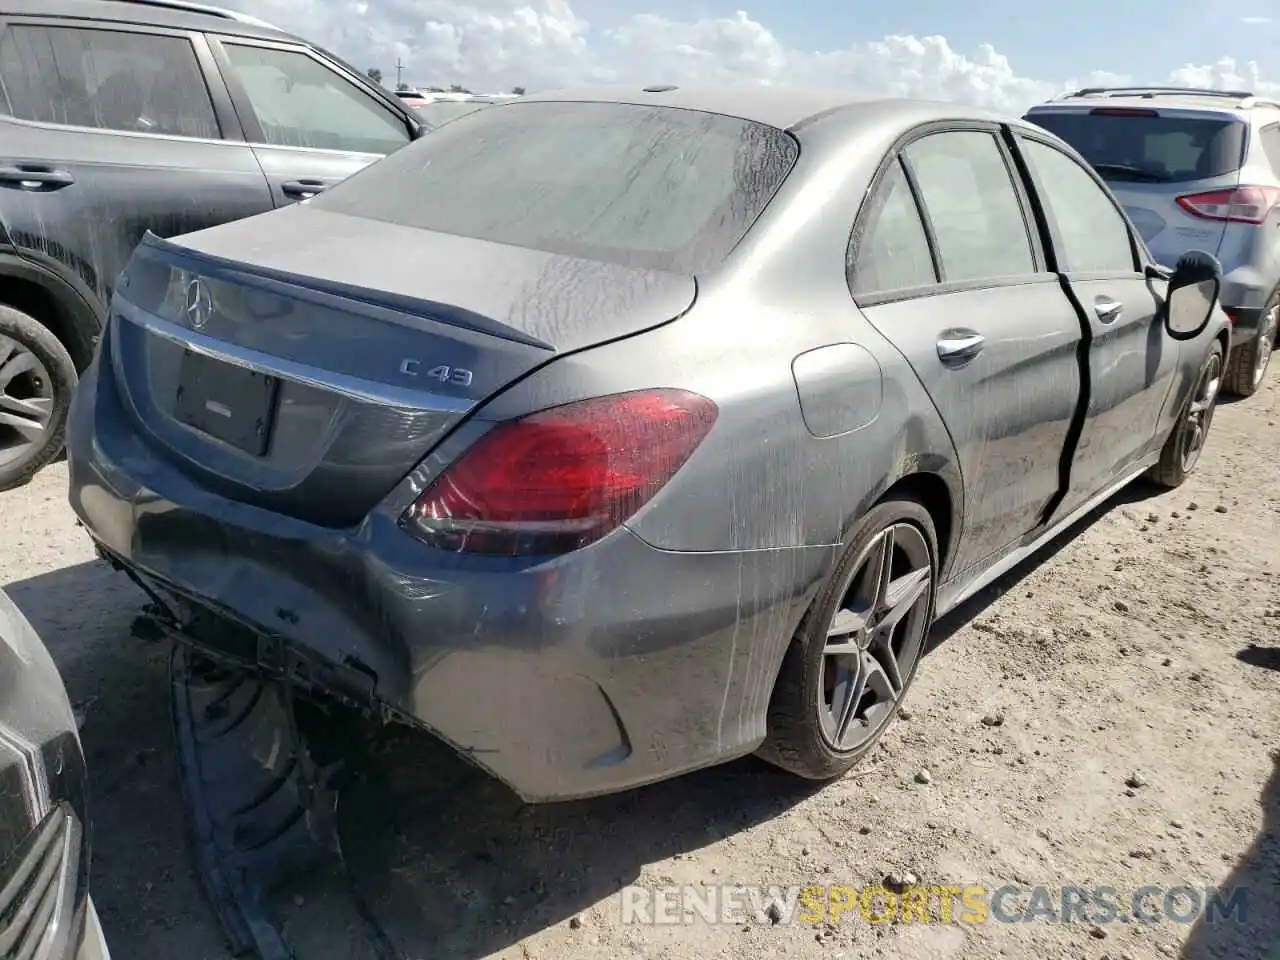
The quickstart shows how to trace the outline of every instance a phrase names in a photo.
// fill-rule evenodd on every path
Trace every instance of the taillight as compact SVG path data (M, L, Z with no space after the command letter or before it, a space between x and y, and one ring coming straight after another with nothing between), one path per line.
M673 388L616 394L562 405L497 425L483 436L429 486L406 511L401 522L410 533L433 546L450 551L512 556L553 555L575 550L601 538L628 519L672 478L712 428L719 411L710 399Z
M1241 186L1236 188L1205 192L1177 197L1177 202L1185 211L1199 218L1219 221L1255 224L1263 223L1273 208L1280 204L1280 187Z

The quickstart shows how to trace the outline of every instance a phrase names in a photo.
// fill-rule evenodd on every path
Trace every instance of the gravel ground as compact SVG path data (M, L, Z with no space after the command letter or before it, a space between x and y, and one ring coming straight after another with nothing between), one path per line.
M1159 496L1137 490L1124 494L1041 557L941 623L904 715L862 770L819 791L751 759L612 798L529 809L423 736L399 733L376 745L367 775L343 799L342 816L351 869L384 926L408 957L613 958L811 957L1280 958L1280 386L1220 409L1201 470L1182 490ZM115 956L222 960L228 955L191 865L171 744L165 647L130 638L129 625L142 599L127 581L98 564L64 502L66 470L59 463L26 488L0 497L0 581L46 639L83 719L95 818L93 890ZM1059 910L1061 886L1114 887L1124 915L1131 891L1146 885L1245 886L1245 917L1228 923L1109 923L1088 907L1088 922L870 923L856 909L834 924L746 919L658 926L622 923L620 890L632 884L874 886L890 874L925 885L1046 886ZM305 959L342 957L326 934L341 888L312 877L284 894L289 927Z

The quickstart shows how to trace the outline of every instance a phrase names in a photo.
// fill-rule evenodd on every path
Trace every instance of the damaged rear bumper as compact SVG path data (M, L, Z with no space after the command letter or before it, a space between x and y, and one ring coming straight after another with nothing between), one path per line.
M624 528L576 553L541 562L452 555L429 549L399 530L395 515L376 510L355 530L329 530L231 501L203 489L135 434L109 390L98 390L92 367L78 393L68 436L71 505L104 553L126 570L160 602L162 624L180 638L269 672L284 671L342 697L422 725L531 801L567 799L634 787L749 752L761 743L774 677L796 624L832 559L831 548L697 554L657 551Z

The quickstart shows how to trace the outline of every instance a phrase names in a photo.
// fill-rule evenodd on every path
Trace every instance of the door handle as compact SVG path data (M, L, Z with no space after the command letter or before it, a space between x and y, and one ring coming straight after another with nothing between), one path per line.
M985 338L975 331L966 329L951 329L943 332L937 342L937 350L940 360L947 365L961 365L968 362L980 354L985 344Z
M1122 303L1105 296L1098 296L1094 302L1094 310L1098 320L1104 324L1109 324L1115 321L1121 315L1123 308Z
M15 165L13 166L0 166L0 184L12 184L28 190L53 190L68 186L76 182L69 171L38 165Z
M322 181L311 179L301 179L283 182L281 188L283 194L305 198L316 195L326 189L327 184Z

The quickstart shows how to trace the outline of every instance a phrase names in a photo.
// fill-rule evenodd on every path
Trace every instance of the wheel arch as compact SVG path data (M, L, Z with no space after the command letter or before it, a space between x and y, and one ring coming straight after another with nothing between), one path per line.
M857 506L845 519L843 544L831 544L831 566L812 587L790 628L791 632L788 641L780 645L776 661L770 667L768 677L770 690L776 692L779 675L788 651L800 641L800 631L811 612L824 583L831 575L848 545L848 536L861 517L881 503L894 499L910 499L920 504L930 516L937 540L939 585L947 581L951 564L956 556L962 528L962 482L956 462L947 456L911 456L896 474L887 476Z
M77 291L56 275L37 264L15 256L0 254L0 302L31 316L47 328L60 342L71 357L78 373L82 373L91 361L103 325L101 316Z
M920 471L906 474L891 484L875 503L904 498L918 501L928 512L933 522L939 551L938 564L940 579L945 579L944 574L954 554L956 535L959 528L958 498L954 497L950 485L939 473Z
M1223 327L1216 335L1215 339L1220 343L1223 351L1224 359L1229 355L1231 346L1231 337L1229 327Z

